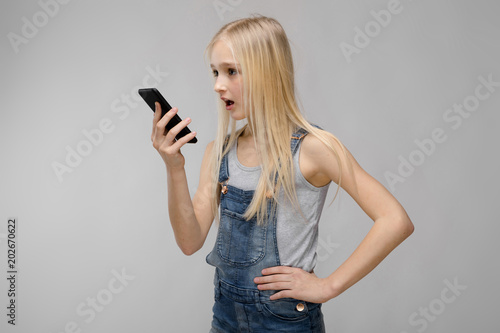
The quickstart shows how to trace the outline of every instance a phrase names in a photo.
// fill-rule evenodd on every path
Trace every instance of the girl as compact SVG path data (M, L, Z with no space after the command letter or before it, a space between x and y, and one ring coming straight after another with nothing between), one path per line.
M396 247L413 232L413 225L402 206L382 185L363 170L349 152L335 136L309 123L301 114L294 93L294 72L291 52L287 37L281 25L274 19L260 16L235 21L223 26L210 42L206 50L215 79L214 90L220 97L217 137L207 145L201 167L199 186L193 198L189 194L181 147L195 136L195 131L176 141L175 136L192 121L188 117L165 134L165 126L178 110L174 108L161 118L161 110L157 103L151 140L165 163L167 172L169 216L178 246L188 256L202 247L214 219L218 217L219 222L217 240L206 261L215 267L215 300L211 332L325 332L321 304L339 295L370 272ZM365 238L347 260L328 277L320 278L314 274L319 221L329 184L333 181L347 192L375 223ZM245 119L247 124L236 129L236 121Z

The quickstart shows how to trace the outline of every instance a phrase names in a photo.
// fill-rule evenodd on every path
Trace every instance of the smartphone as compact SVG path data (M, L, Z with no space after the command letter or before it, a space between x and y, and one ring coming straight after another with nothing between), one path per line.
M162 112L162 117L172 108L166 100L156 88L145 88L137 90L140 95L155 113L155 102L159 102ZM176 125L183 120L177 114L167 123L166 128L167 132ZM178 140L191 132L189 128L185 127L175 136L176 140ZM194 137L192 140L188 141L188 143L196 143L198 138Z

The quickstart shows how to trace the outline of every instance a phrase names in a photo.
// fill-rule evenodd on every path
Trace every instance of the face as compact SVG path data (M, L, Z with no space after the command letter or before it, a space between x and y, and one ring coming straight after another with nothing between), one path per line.
M219 40L214 44L211 55L211 66L215 80L214 88L215 92L219 94L228 111L233 119L240 120L245 118L244 108L242 104L243 100L242 95L242 81L241 68L239 63L235 61L231 50L225 42Z

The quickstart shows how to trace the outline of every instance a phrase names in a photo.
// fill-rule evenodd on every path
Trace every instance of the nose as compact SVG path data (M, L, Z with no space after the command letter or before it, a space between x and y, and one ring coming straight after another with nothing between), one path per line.
M215 81L214 87L214 91L218 93L221 93L226 91L227 90L226 86L221 77L222 76L218 76Z

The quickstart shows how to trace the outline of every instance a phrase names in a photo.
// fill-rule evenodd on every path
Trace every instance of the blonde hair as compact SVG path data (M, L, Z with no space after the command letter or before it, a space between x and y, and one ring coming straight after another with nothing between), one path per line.
M278 204L278 193L282 187L285 195L300 211L295 189L293 164L290 143L292 134L299 128L303 128L331 149L337 159L341 175L342 166L338 153L329 140L334 139L346 154L345 148L336 137L311 125L300 112L295 95L294 70L291 50L286 33L276 19L260 16L255 16L234 21L223 26L211 40L205 51L210 56L215 43L220 40L225 41L233 53L234 58L240 63L243 82L242 98L249 129L253 135L257 151L261 164L261 175L252 200L245 214L245 218L250 219L256 216L258 223L262 223L267 214L268 204L267 198L271 192L273 205ZM218 180L221 161L246 127L236 131L236 122L232 120L225 108L225 103L221 100L218 106L218 127L212 157L213 183L214 198L212 207L216 216L220 191ZM338 181L338 185L334 200L339 192L341 176Z

